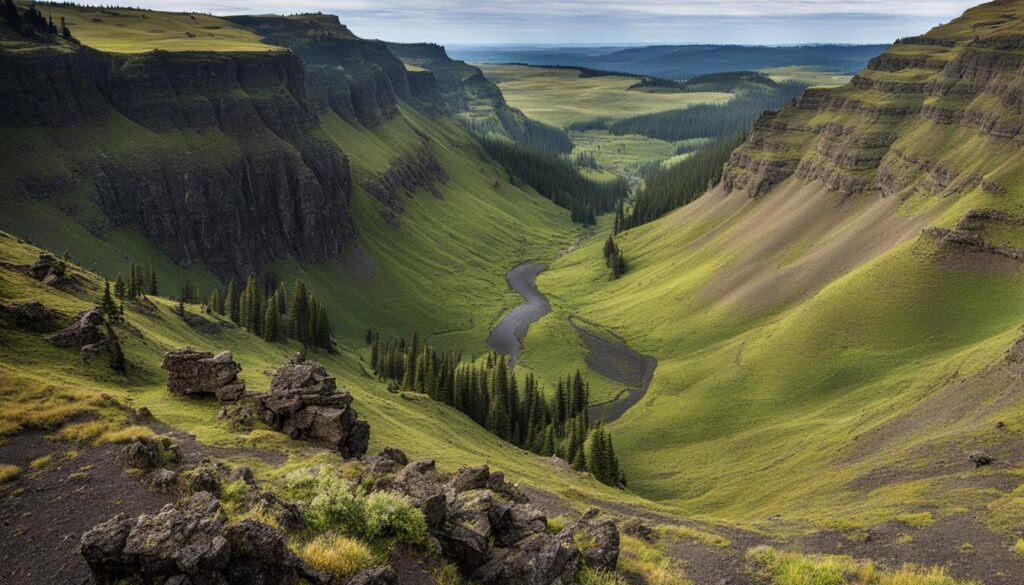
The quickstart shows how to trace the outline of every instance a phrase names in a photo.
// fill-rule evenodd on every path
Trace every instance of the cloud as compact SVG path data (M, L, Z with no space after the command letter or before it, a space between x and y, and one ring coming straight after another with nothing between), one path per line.
M402 41L433 41L445 43L594 43L731 42L761 43L812 42L887 42L898 36L914 35L958 15L979 0L632 0L303 0L301 4L267 0L144 0L145 7L172 10L194 10L218 14L320 12L337 14L359 35ZM129 0L124 4L138 4L138 0Z

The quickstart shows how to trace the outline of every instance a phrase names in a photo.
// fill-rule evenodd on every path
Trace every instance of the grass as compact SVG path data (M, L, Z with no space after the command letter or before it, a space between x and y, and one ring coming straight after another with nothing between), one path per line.
M1024 557L1024 538L1019 538L1016 542L1012 549L1018 556Z
M343 580L355 574L358 570L372 566L374 561L372 553L366 545L359 541L340 534L331 533L317 536L301 548L301 557L317 570L331 574L336 578Z
M495 64L477 64L486 76L497 83L510 105L523 111L528 117L553 125L560 126L606 116L625 117L686 107L700 103L723 103L732 98L730 94L709 92L705 93L663 93L628 91L629 87L638 81L632 77L609 76L581 78L578 70Z
M732 546L731 541L727 538L718 534L682 525L666 525L659 527L659 532L665 537L678 540L689 540L701 543L711 547L726 548Z
M1009 527L1021 508L1016 501L961 478L970 464L940 466L961 449L999 441L995 421L1019 419L1020 398L1002 402L995 369L1019 333L1024 307L1024 271L993 258L961 259L937 256L932 244L918 236L927 226L954 226L970 209L997 209L1020 215L1023 159L1010 141L960 126L935 124L916 116L879 116L825 107L820 111L789 108L779 118L793 130L773 133L765 146L743 146L752 157L808 162L840 177L846 172L815 152L820 135L808 130L838 123L858 136L898 134L894 150L909 158L937 164L956 176L983 176L1005 187L998 197L973 186L957 192L930 187L928 172L908 164L898 175L909 185L896 196L856 195L844 198L819 184L790 181L754 201L741 192L712 191L702 199L658 221L617 236L630 268L620 280L609 281L601 256L607 224L577 250L559 259L537 279L558 314L577 314L624 337L635 351L659 359L654 381L645 399L609 427L632 491L690 512L782 531L847 522L862 529L890 520L918 526L962 509L962 499L990 506L992 526ZM923 97L845 87L834 91L838 96L881 107L920 107ZM531 331L527 347L554 347L565 338L559 329L540 327ZM989 96L980 95L976 107L1000 108ZM780 528L763 520L774 513L789 521ZM998 240L1010 241L1008 226ZM988 406L976 410L961 401Z
M56 22L64 18L74 37L85 45L102 51L114 53L141 53L155 50L174 51L256 51L283 50L261 42L261 37L250 31L218 17L197 13L177 13L117 7L102 8L59 4L38 4L40 11L46 16L52 16Z
M858 560L848 556L832 555L804 555L800 553L780 551L763 545L748 551L747 556L759 565L761 574L772 585L979 585L978 581L965 581L954 579L941 567L923 568L912 565L904 565L894 571L884 570L871 561Z
M691 581L687 578L681 565L669 556L661 546L647 543L635 537L622 534L620 542L620 554L618 567L620 572L640 576L647 585L692 585ZM614 585L606 582L597 581L594 585Z
M844 85L850 81L851 75L812 66L787 66L763 69L761 72L778 82L786 82L791 81L801 83L813 87L836 87Z
M6 484L15 480L20 476L21 470L18 466L7 464L0 464L0 485Z

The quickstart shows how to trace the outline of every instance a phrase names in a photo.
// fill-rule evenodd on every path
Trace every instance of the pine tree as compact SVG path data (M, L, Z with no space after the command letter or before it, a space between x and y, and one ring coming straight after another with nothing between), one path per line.
M264 318L263 338L268 341L273 342L280 340L280 316L277 310L276 304L268 304L265 311Z
M621 253L620 254L616 254L613 269L613 278L617 279L623 275L626 271L626 265L623 257Z
M127 361L119 340L111 325L108 320L106 324L106 331L108 338L108 346L110 351L109 362L110 368L120 373L124 373L127 369Z
M365 341L367 345L371 345L373 342L374 336L372 328L368 328L366 334L366 336Z
M224 299L225 306L224 313L236 324L240 325L240 293L236 279L232 278L229 282Z
M120 273L119 272L115 280L114 289L114 293L117 298L121 299L125 298L126 292L125 282Z
M111 294L111 290L109 281L105 281L104 293L102 298L100 307L101 311L107 319L113 320L118 318L118 309Z
M179 298L176 307L176 311L179 316L184 317L186 313L185 304L183 299Z
M224 304L222 299L220 290L218 288L214 288L211 292L207 301L207 305L212 312L222 315L224 314Z
M148 273L146 290L146 294L150 296L158 296L158 289L157 276L154 269L150 264Z
M288 307L289 325L289 334L297 340L304 344L309 343L309 296L304 283L300 280L296 280L291 299Z

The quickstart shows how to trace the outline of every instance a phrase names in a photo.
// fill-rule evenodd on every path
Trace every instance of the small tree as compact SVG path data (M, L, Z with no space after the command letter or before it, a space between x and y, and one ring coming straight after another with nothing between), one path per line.
M113 298L109 281L105 281L104 292L100 307L102 313L109 319L117 319L119 314L118 308Z
M108 337L108 343L110 352L109 361L109 367L115 371L121 373L125 373L127 369L127 361L119 340L114 330L109 321L106 324L106 333Z

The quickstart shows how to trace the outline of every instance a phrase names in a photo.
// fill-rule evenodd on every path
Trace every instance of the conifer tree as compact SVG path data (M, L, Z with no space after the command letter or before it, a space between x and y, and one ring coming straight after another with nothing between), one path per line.
M276 304L268 304L264 313L263 334L263 338L268 341L273 342L277 341L281 338L280 329L280 316L277 310Z
M121 299L125 298L126 293L126 289L125 282L120 273L119 272L115 280L114 289L114 294L117 298Z
M158 296L158 289L157 276L152 264L150 264L148 273L146 290L146 294L150 296Z
M304 344L309 343L309 296L304 283L300 280L296 280L291 299L288 307L289 325L289 334L297 340Z
M229 282L224 299L224 313L236 324L241 324L240 313L240 293L236 279L232 278Z
M224 314L224 305L220 290L218 288L214 288L211 292L207 301L207 305L212 312L222 315Z
M109 321L106 324L106 332L108 339L108 347L110 352L109 361L109 367L115 371L122 373L126 372L127 366L127 361L120 342L114 330Z
M118 308L111 294L111 289L109 281L105 281L104 292L101 302L100 309L106 318L112 320L118 318Z

